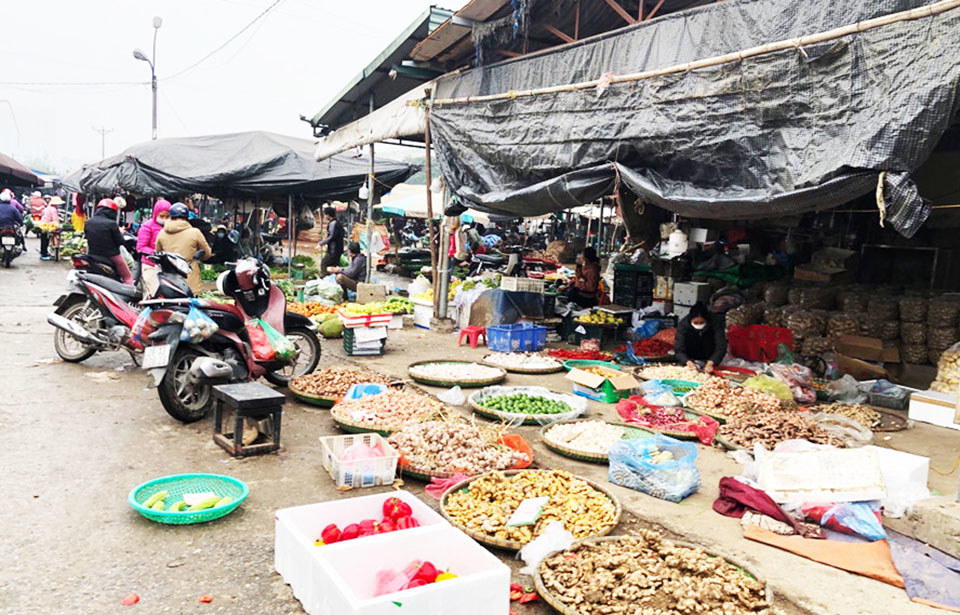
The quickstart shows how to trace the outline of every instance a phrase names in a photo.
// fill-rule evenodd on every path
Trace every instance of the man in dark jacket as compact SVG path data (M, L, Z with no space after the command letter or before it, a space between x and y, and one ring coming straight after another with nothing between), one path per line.
M723 325L711 315L704 303L698 302L691 309L688 315L678 323L675 339L675 352L678 362L694 369L703 368L704 373L711 374L715 366L721 363L726 353L727 347L727 342Z
M119 252L123 243L123 239L116 220L118 205L113 199L102 199L97 205L94 215L85 223L84 232L88 245L88 254L111 260L113 265L123 284L133 285L133 277L124 259Z
M326 246L326 253L321 262L321 273L325 275L327 273L336 273L329 268L334 267L339 268L341 256L343 252L344 230L342 222L337 218L336 211L333 207L327 207L323 209L324 214L324 218L328 220L328 226L326 238L319 243L319 246Z
M341 285L345 292L349 290L356 291L359 281L364 280L366 275L366 256L361 253L360 247L357 242L350 242L348 249L348 255L352 261L347 268L335 267L329 267L330 273L337 273L336 279L337 283Z
M21 226L23 222L23 215L11 202L12 198L5 193L3 197L0 197L0 228L13 228Z

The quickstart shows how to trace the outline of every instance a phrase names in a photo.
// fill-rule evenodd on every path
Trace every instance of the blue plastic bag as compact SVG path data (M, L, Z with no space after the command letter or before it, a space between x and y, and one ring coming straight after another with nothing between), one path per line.
M698 491L701 481L700 473L695 464L697 449L696 444L686 443L663 435L657 434L649 438L625 440L614 443L609 450L609 480L613 483L646 493L652 496L674 502L678 502Z
M809 518L817 522L823 527L837 531L861 536L872 541L882 540L888 538L879 517L880 507L879 501L864 501L862 502L848 502L828 504L815 504L807 503L802 506L803 513Z
M344 400L360 399L364 397L380 394L387 391L388 387L381 383L358 383L353 385L349 388L344 396Z
M643 339L651 337L659 331L661 327L661 322L658 320L645 320L640 322L640 325L633 331L634 339Z

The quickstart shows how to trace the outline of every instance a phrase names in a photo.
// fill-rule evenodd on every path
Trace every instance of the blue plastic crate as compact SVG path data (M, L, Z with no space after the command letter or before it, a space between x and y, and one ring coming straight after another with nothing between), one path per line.
M511 325L494 325L486 327L488 348L497 352L528 352L541 350L545 347L547 327L530 324L513 324Z

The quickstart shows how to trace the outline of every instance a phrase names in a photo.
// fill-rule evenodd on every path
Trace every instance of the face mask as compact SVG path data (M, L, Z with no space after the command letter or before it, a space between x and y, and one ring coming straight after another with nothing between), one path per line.
M698 330L702 330L706 328L706 323L698 324L691 323L694 329Z
M225 234L221 233L218 233L217 237L222 239L223 238L225 237Z
M162 226L164 226L167 220L166 218L158 218L157 221L158 224Z

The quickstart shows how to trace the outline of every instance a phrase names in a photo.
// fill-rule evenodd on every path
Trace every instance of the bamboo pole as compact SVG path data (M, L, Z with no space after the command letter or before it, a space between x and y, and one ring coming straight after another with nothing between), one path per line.
M901 22L934 16L960 7L960 0L942 0L933 4L876 18L818 33L779 41L739 51L664 68L615 76L610 80L612 84L638 81L741 61L748 58L824 42ZM576 91L596 88L600 83L600 79L570 84L507 92L480 96L439 99L432 102L435 106L479 103Z
M432 163L431 158L432 154L430 124L431 106L430 99L433 91L428 87L425 91L425 95L428 100L425 110L426 119L424 136L425 144L426 203L429 234L432 280L434 292L434 314L436 318L438 311L438 303L440 284L437 259L437 251L444 247L435 245L435 234L433 217L432 194Z

